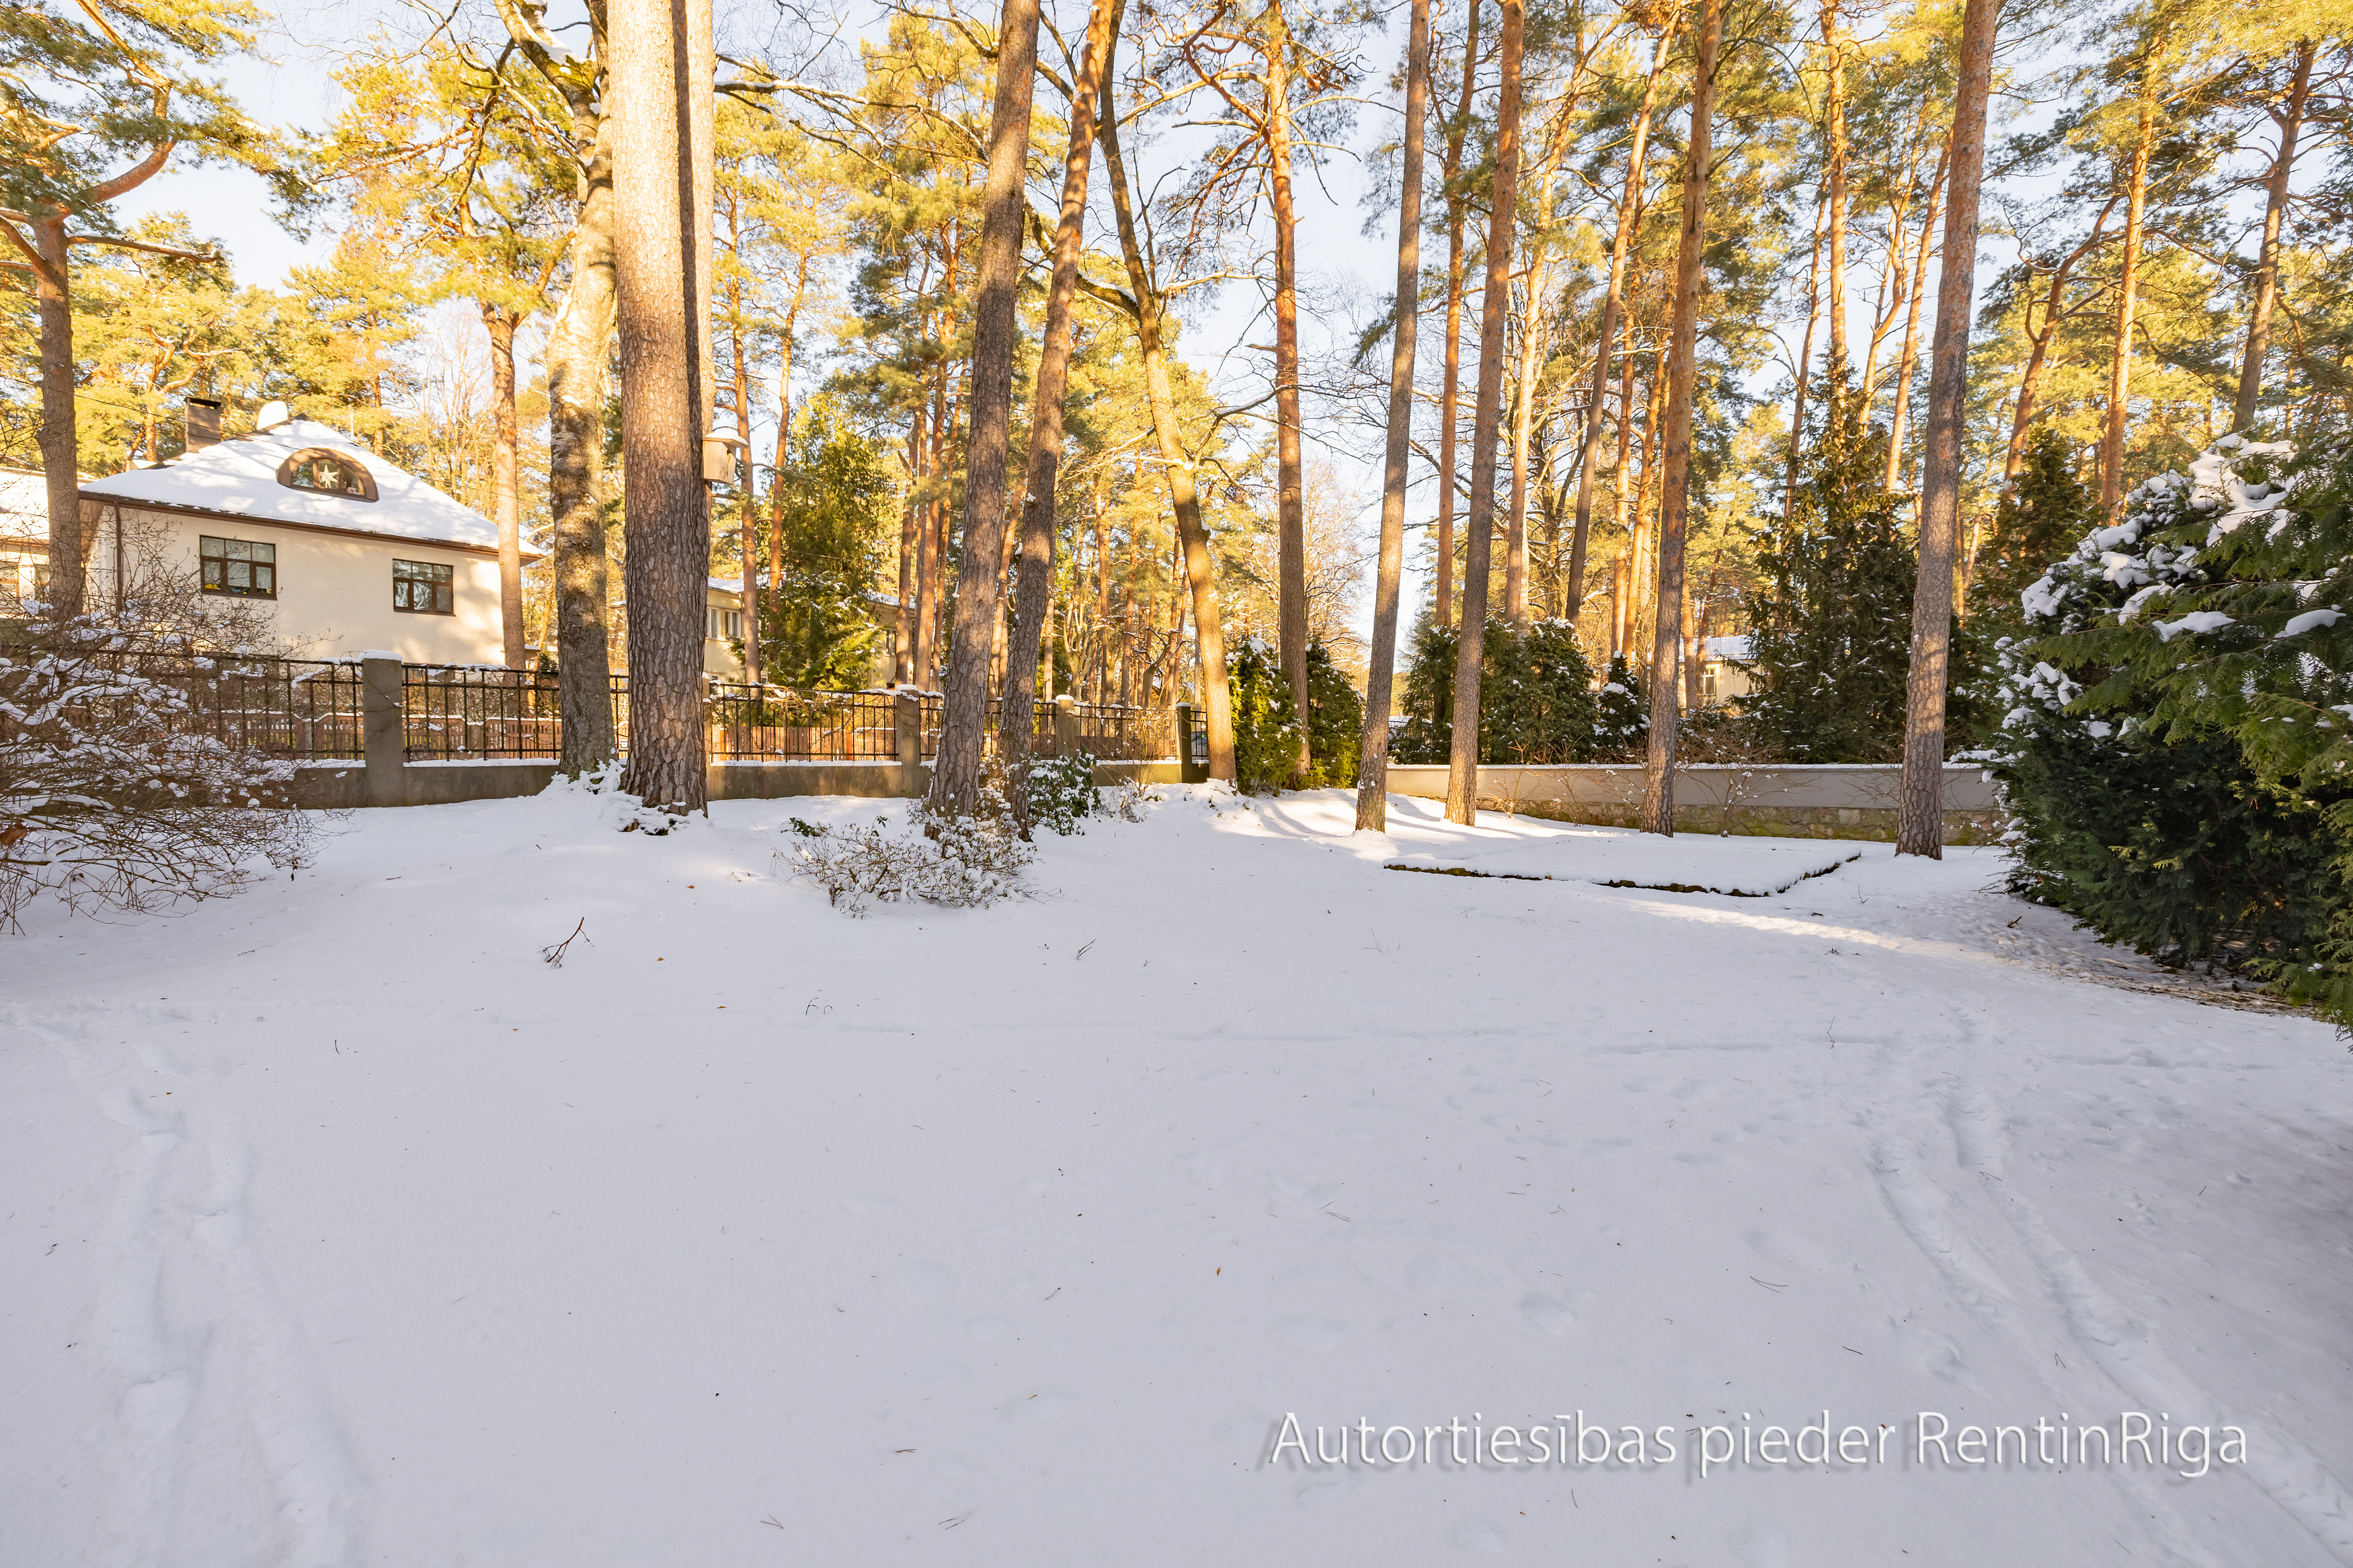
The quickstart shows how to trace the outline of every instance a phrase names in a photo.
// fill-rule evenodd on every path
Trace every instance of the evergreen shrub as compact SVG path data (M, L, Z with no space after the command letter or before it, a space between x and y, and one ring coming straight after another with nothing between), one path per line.
M1488 620L1481 661L1481 764L1526 764L1589 762L1595 754L1599 705L1592 672L1572 624L1564 620L1533 622L1522 627L1500 617ZM1396 736L1392 752L1399 762L1437 763L1449 761L1451 742L1454 671L1459 644L1454 627L1425 625L1417 636L1406 677L1405 703L1408 719Z

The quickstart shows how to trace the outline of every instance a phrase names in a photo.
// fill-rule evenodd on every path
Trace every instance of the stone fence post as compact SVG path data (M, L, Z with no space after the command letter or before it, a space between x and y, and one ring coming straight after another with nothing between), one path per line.
M1080 728L1072 696L1066 693L1054 697L1054 731L1057 755L1066 757L1075 754L1080 750Z
M374 807L403 805L406 749L402 660L390 656L369 654L362 657L362 710L366 803Z
M925 793L922 763L922 701L921 697L902 688L894 697L894 721L896 750L901 775L900 784L902 796L908 798L921 798Z

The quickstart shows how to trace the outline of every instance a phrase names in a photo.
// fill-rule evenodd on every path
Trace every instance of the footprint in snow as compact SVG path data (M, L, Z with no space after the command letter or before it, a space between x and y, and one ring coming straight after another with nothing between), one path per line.
M1279 1342L1292 1349L1321 1353L1335 1350L1345 1339L1347 1325L1344 1321L1327 1317L1303 1316L1277 1320L1268 1326L1268 1333Z

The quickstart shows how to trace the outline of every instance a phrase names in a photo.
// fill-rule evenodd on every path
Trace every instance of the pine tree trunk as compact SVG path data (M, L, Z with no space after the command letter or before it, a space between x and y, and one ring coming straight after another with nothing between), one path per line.
M2043 325L2035 332L2022 376L2003 469L2005 483L2014 476L2022 458L2025 437L2036 407L2040 384L2049 363L2049 352L2063 317L2063 292L2074 265L2098 246L2117 198L2112 195L2098 216L2088 237L2055 268L2045 298Z
M2308 37L2298 42L2295 66L2285 114L2275 116L2281 140L2266 184L2266 204L2261 248L2240 380L2232 415L2232 431L2243 434L2251 428L2257 412L2263 365L2268 351L2271 320L2276 300L2283 222L2290 194L2290 183L2299 133L2306 110L2317 46Z
M514 339L520 314L484 303L480 311L489 336L494 438L491 456L492 512L498 538L503 659L508 668L522 668L525 657L517 463L518 452Z
M919 395L911 418L906 461L909 479L909 500L901 521L898 560L897 607L895 624L894 681L901 685L913 684L916 678L915 648L921 526L924 503L919 499L923 482L925 400ZM780 544L782 534L780 510L775 538ZM782 583L781 570L775 580Z
M1449 248L1445 325L1440 413L1439 497L1435 535L1433 623L1441 626L1453 625L1453 597L1461 346L1466 279L1465 226L1467 198L1459 183L1474 93L1482 2L1470 0L1461 92L1456 112L1448 128L1441 180L1447 208Z
M1565 613L1567 619L1576 620L1582 605L1595 482L1601 450L1602 410L1609 382L1616 333L1623 309L1623 288L1626 259L1641 206L1647 143L1662 74L1673 33L1672 26L1659 37L1634 128L1611 252L1607 287L1597 339L1595 368L1583 441Z
M2124 450L2127 418L2131 344L2144 227L2147 170L2155 140L2154 110L2148 76L2154 62L2144 62L2142 73L2139 120L2128 179L2126 219L2110 373L2105 425L2101 452L2100 506L2113 522L2122 506Z
M1843 47L1836 0L1825 0L1820 8L1820 22L1828 65L1827 91L1827 187L1829 268L1828 286L1829 351L1833 364L1843 369L1847 364L1846 269L1847 147Z
M1383 496L1364 726L1361 737L1356 828L1375 833L1386 831L1386 788L1401 589L1404 523L1411 437L1419 289L1419 235L1424 153L1424 130L1430 89L1430 0L1411 0L1399 194L1398 260Z
M1794 498L1799 478L1807 392L1811 374L1810 357L1811 343L1820 311L1820 279L1824 223L1827 202L1818 205L1809 276L1808 312L1796 366L1790 428L1787 444L1783 517L1788 517L1794 510Z
M569 246L569 281L544 349L549 416L549 484L563 769L573 777L608 762L617 752L610 686L608 552L601 485L607 363L617 326L617 285L615 244L613 119L599 114L583 160L580 204Z
M1683 552L1688 521L1692 429L1696 378L1696 337L1704 273L1713 105L1722 31L1721 0L1704 0L1694 72L1670 341L1659 531L1659 584L1650 685L1650 725L1645 782L1644 830L1671 837L1674 831L1673 773L1677 739L1680 652L1683 606Z
M1200 699L1207 721L1210 778L1231 783L1237 779L1231 705L1220 608L1207 532L1201 518L1193 459L1185 444L1161 332L1166 300L1155 289L1142 247L1119 140L1112 71L1105 69L1097 141L1103 151L1115 223L1132 295L1124 303L1136 330L1146 395L1176 521L1176 544L1193 605L1202 675ZM1163 690L1164 700L1174 703L1179 651L1172 644L1169 679ZM1179 598L1174 609L1177 640L1181 640L1184 609Z
M1493 522L1496 457L1516 191L1520 158L1525 0L1502 0L1501 81L1495 134L1495 160L1481 323L1481 353L1473 423L1471 497L1466 517L1466 558L1455 678L1447 808L1448 819L1465 826L1476 823L1481 681Z
M1003 581L1013 375L1018 343L1018 299L1039 10L1037 0L1006 0L999 18L997 67L984 195L980 260L975 275L975 342L965 464L965 521L940 740L929 798L935 811L954 816L972 816L981 806L990 669ZM1007 714L1006 724L1018 724L1026 715Z
M1941 858L1946 697L1953 612L1953 586L1967 410L1968 362L1987 116L2000 0L1968 0L1963 24L1951 160L1951 195L1946 221L1926 421L1916 584L1906 689L1906 722L1896 852Z
M610 10L619 330L622 374L629 727L629 750L623 788L673 816L705 808L706 784L702 664L710 543L708 495L700 473L706 299L700 289L709 227L693 165L695 97L711 89L695 69L693 9L706 0L613 0Z
M1931 236L1940 206L1943 184L1950 160L1950 136L1928 195L1928 199L1915 254L1906 308L1906 322L1901 349L1889 426L1888 452L1883 483L1893 490L1901 473L1901 452L1912 383L1916 367L1917 335L1927 261L1933 250ZM1863 405L1868 406L1870 393L1867 387L1862 394Z
M1630 351L1623 359L1618 399L1617 431L1612 488L1612 521L1621 541L1612 565L1610 655L1613 659L1628 653L1632 572L1632 547L1627 521L1627 482L1636 415L1632 402L1637 358Z
M60 212L30 220L41 385L41 412L37 442L44 472L48 532L48 602L52 617L62 622L85 613L90 555L93 539L86 537L80 516L78 435L66 213Z
M1268 187L1273 230L1276 438L1277 452L1278 653L1300 721L1293 777L1303 780L1313 766L1308 728L1307 603L1296 278L1296 224L1292 179L1293 144L1287 53L1290 41L1281 0L1269 0L1262 46L1265 55L1263 114L1267 138Z
M1035 700L1038 667L1050 592L1057 535L1056 494L1063 438L1064 407L1077 282L1101 84L1124 10L1124 0L1093 0L1071 98L1061 206L1052 250L1053 265L1032 403L1018 561L1001 712L1026 713ZM999 750L1010 778L1026 779L1030 728L1018 724L1000 725ZM1097 573L1107 607L1107 585L1099 542ZM1026 793L1016 787L1013 805L1026 821Z
M917 608L914 648L915 683L929 691L938 685L938 655L936 637L942 595L941 516L948 503L949 489L947 462L951 426L948 396L949 367L944 363L935 368L926 479L929 488L921 517L917 561ZM947 268L952 297L955 267Z
M1540 255L1530 265L1520 326L1510 447L1510 488L1506 512L1505 616L1516 625L1527 621L1527 502L1529 451L1536 377L1545 351L1541 300L1546 268Z

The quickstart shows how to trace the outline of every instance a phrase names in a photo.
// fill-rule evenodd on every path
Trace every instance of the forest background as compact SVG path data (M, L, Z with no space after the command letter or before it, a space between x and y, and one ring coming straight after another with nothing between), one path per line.
M163 172L95 217L151 250L97 245L72 255L80 465L97 474L178 453L185 396L223 397L232 434L269 398L349 430L543 548L551 521L543 348L571 277L579 141L507 7L254 10L235 3L114 7L210 32L209 60L164 48L243 129L183 140ZM1964 470L1961 605L1987 608L2136 483L2236 427L2298 437L2347 424L2346 73L2339 18L2310 6L2010 7L2001 32ZM974 6L848 12L723 4L713 336L731 420L760 465L713 526L712 572L736 575L747 543L772 583L763 660L773 680L826 686L850 677L882 620L899 623L902 678L930 684L954 587L970 307L995 17ZM1806 541L1876 529L1899 574L1919 458L1958 5L1728 6L1694 423L1686 646L1807 607ZM1275 165L1261 120L1276 83L1296 129L1286 169L1298 239L1308 633L1361 681L1386 363L1402 11L1201 3L1130 11L1114 92L1151 266L1177 321L1176 392L1212 537L1229 636L1275 637L1282 468L1274 419ZM1507 466L1488 602L1511 618L1573 618L1592 659L1648 657L1664 363L1691 28L1672 6L1546 7L1527 17L1525 120L1500 440ZM1074 351L1046 679L1103 700L1171 701L1195 681L1182 573L1132 331L1104 292L1124 283L1108 193L1096 181ZM1498 68L1495 15L1439 4L1417 375L1409 603L1424 625L1451 621L1461 592L1470 410ZM0 325L0 464L37 467L37 349L21 268ZM1066 101L1040 81L1018 416L1025 419ZM1628 216L1623 325L1599 376L1594 349L1620 215ZM1085 14L1051 11L1043 63L1067 83ZM553 583L525 574L525 637L549 647ZM1900 668L1909 584L1888 582L1882 647ZM619 551L618 421L607 417L607 537ZM533 22L586 48L591 20L558 6ZM1850 673L1869 647L1824 655Z

